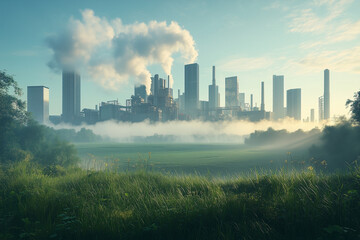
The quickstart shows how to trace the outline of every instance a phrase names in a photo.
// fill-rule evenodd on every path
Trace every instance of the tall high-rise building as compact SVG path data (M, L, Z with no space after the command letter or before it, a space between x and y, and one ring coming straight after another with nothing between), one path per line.
M324 100L324 119L326 120L330 118L330 73L328 69L325 69L324 72L324 96L323 94Z
M34 119L40 123L45 123L49 121L49 90L47 87L43 86L28 86L27 89L27 111L31 113Z
M244 109L245 111L245 93L239 93L239 105L243 111Z
M310 114L310 121L313 122L315 121L315 110L313 109L311 109Z
M280 119L284 117L284 76L280 75L281 76L273 75L273 119L275 120Z
M216 85L215 72L215 66L213 66L212 69L212 85L209 85L209 108L210 110L214 110L219 107L219 98L218 100L219 95L218 86Z
M81 87L80 79L80 75L73 71L63 71L62 76L62 117L63 121L68 122L75 122L78 118L80 116L81 102L81 95L80 85Z
M185 112L190 115L193 116L197 116L199 108L199 65L196 63L191 64L185 65Z
M264 82L261 82L261 111L265 111L265 105L264 100L265 102L264 97Z
M154 77L151 77L151 93L153 97L153 103L156 107L158 104L158 99L159 91L162 80L157 73L156 75L155 73Z
M301 120L301 89L299 88L295 89L293 89L287 90L287 116L293 118L297 120Z
M323 121L324 119L324 97L322 96L321 95L318 99L318 108L319 122Z
M232 76L234 77L229 77L225 78L225 107L230 108L239 106L239 87L238 80L237 76Z
M250 97L250 111L251 111L255 110L253 108L253 94L251 94Z
M140 86L135 86L134 93L135 96L139 96L145 101L143 102L147 102L147 97L146 86L144 85L138 85Z

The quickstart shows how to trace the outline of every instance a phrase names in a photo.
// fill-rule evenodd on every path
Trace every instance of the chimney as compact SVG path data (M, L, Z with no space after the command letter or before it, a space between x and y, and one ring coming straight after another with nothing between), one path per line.
M168 89L170 89L170 76L168 74Z
M213 66L212 69L212 85L216 86L214 85L216 85L215 74L215 66Z
M264 96L264 82L261 82L261 111L265 111Z

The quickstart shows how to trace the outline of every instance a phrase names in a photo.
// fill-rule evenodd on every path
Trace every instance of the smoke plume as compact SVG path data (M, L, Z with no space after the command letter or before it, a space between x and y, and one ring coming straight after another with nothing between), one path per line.
M143 23L123 24L120 18L109 21L105 18L96 17L92 10L86 9L81 12L82 17L80 20L72 18L64 29L58 33L51 36L46 39L46 43L53 53L52 58L48 65L53 71L69 70L73 69L90 74L94 81L95 81L105 88L110 89L117 89L122 85L128 83L128 80L133 78L136 84L146 84L148 91L150 88L150 79L151 75L147 67L153 64L160 64L166 74L171 76L171 69L174 60L172 56L175 53L180 53L186 62L192 62L196 60L198 54L195 48L195 43L190 33L176 22L171 23L152 21L148 23Z

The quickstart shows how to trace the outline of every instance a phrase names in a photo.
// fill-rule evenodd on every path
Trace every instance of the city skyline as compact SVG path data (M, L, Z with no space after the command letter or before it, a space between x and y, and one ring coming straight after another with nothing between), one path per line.
M149 95L145 85L135 85L133 94L126 101L126 106L121 104L118 100L102 101L93 108L81 108L81 102L80 75L74 71L63 71L62 107L63 111L61 116L52 115L49 120L49 88L42 86L28 86L28 111L33 114L34 118L41 123L50 122L57 124L61 122L76 124L83 122L89 124L109 120L138 122L147 119L151 121L191 120L198 119L214 121L244 119L254 122L264 120L278 120L286 117L305 122L314 122L314 108L310 112L310 116L302 119L301 114L301 88L291 89L286 90L286 107L284 103L284 76L273 75L273 112L265 110L265 97L264 82L261 82L261 101L260 108L253 100L253 94L250 94L250 104L244 101L245 93L239 93L238 80L236 76L226 78L225 85L225 107L216 106L214 99L220 94L212 91L217 88L215 77L215 66L212 67L213 73L212 85L209 85L209 100L199 100L199 67L197 63L184 65L185 75L185 91L182 95L179 88L177 99L173 95L173 90L170 86L170 76L168 75L167 82L156 73L151 79ZM329 109L330 103L330 69L324 69L324 94L319 99L319 110L318 121L329 120L330 113ZM45 96L43 88L47 90Z
M7 33L7 37L1 40L0 65L16 78L23 89L31 85L41 85L48 86L50 90L50 115L61 115L61 73L55 73L46 65L51 59L51 53L44 42L48 36L65 28L70 18L81 21L81 11L91 9L97 17L110 21L119 17L126 25L136 22L165 21L169 25L171 21L175 21L193 37L198 57L196 61L199 65L199 100L208 100L208 87L212 81L212 66L216 65L221 107L225 105L225 78L229 76L238 76L240 92L246 92L246 103L253 93L254 104L261 105L259 84L265 82L265 110L272 111L272 75L285 75L284 90L298 87L302 88L302 107L303 119L310 115L310 109L318 109L318 97L323 94L323 69L330 69L331 110L330 116L346 114L345 101L357 90L359 75L357 62L352 60L358 58L359 52L356 42L359 36L359 18L356 13L360 5L355 1L307 1L299 3L281 1L269 3L261 0L257 3L237 2L233 1L221 4L213 2L205 3L192 3L190 11L184 11L191 3L179 4L160 1L152 3L141 2L128 5L126 11L122 10L120 5L114 3L112 9L90 1L85 3L80 1L59 14L55 12L58 4L39 1L34 7L23 1L25 9L34 9L33 13L29 14L21 9L11 11L18 5L5 0L4 5L9 11L1 11L1 20L7 18L7 23L0 26L2 31ZM118 99L123 105L134 89L134 81L130 81L114 91L104 89L86 73L80 72L82 79L82 108L93 108L99 101ZM174 81L173 90L184 92L184 72L183 67L186 62L175 55L171 73ZM158 73L162 76L168 76L158 64L147 67L152 74ZM27 17L32 19L31 35L21 24ZM216 13L217 21L212 21L208 16L216 10L220 10ZM152 11L165 13L158 17L148 13ZM233 11L250 13L243 15L239 14L235 16ZM27 35L26 42L20 37L19 33ZM198 18L190 17L194 12L198 12ZM47 10L40 13L37 5ZM341 29L344 22L349 30ZM210 29L216 29L216 34L212 33ZM176 11L173 10L173 5L177 5ZM13 12L10 18L7 12ZM25 90L23 100L27 98ZM261 15L258 19L251 17ZM44 18L49 20L44 23Z

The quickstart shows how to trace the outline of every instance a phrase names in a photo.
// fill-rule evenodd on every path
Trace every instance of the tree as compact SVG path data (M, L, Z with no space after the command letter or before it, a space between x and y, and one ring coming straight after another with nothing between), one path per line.
M351 117L354 123L359 124L360 126L360 91L354 93L354 98L353 100L349 99L347 100L346 105L348 107L350 107Z
M340 168L345 169L355 163L355 162L360 156L360 126L354 126L348 121L341 119L336 125L332 126L326 126L323 131L320 140L320 142L313 146L309 149L310 155L318 164L325 160L331 170L339 169Z
M39 124L32 119L25 109L26 103L20 99L21 91L13 77L7 74L3 71L0 71L0 162L12 162L27 159L44 166L52 166L61 165L65 167L74 164L78 159L75 148L67 142L59 139L55 130ZM13 90L12 95L10 90Z
M28 116L25 110L25 102L24 102L17 98L21 96L21 90L12 76L8 75L3 71L0 71L0 136L0 161L7 157L12 153L14 153L13 148L18 145L16 140L16 134L14 130L19 128L19 127L27 122ZM11 89L13 94L11 96Z
M0 127L3 127L14 122L21 123L25 123L28 118L28 115L25 110L25 102L18 99L22 94L21 90L12 76L8 75L3 71L0 70ZM13 89L14 96L9 94L10 89Z

